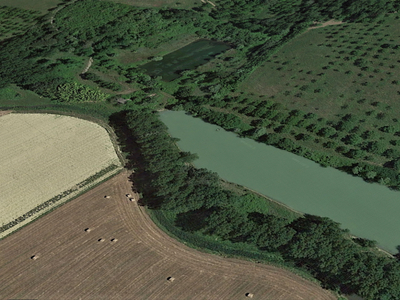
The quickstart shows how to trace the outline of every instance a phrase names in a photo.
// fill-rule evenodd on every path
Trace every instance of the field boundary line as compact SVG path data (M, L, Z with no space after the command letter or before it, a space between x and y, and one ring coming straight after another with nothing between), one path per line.
M108 136L113 146L114 151L117 155L119 164L111 164L94 174L85 179L69 189L61 192L50 199L44 201L32 209L11 221L1 224L0 229L0 240L6 237L51 211L56 208L66 203L87 192L106 180L110 179L125 169L126 160L123 156L118 144L116 135L112 127L102 120L91 116L65 112L61 111L44 111L42 112L37 110L25 111L19 111L7 110L8 113L27 114L39 114L62 115L72 117L94 123L106 130ZM1 112L7 111L5 110L0 112L0 117L2 116ZM103 172L110 167L110 170Z

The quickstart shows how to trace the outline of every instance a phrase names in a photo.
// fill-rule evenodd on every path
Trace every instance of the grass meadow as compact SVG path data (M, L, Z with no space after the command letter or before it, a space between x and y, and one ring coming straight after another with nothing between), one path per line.
M0 89L0 107L26 106L46 105L51 103L50 99L42 97L33 92L28 90L24 90L14 85L6 88Z
M377 107L381 110L395 111L399 108L400 88L399 81L400 69L398 65L400 58L400 22L397 16L390 16L387 21L373 23L369 25L353 23L336 25L310 30L289 43L284 48L261 67L254 72L242 86L246 90L260 95L273 96L275 100L291 108L296 108L308 112L316 113L320 116L330 118L338 114L349 113L363 114Z

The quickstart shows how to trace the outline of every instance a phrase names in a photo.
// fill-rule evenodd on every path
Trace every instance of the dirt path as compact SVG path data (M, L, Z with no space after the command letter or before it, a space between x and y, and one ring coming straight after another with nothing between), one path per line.
M207 0L208 3L215 7L217 6L212 2Z
M93 62L93 58L91 57L90 56L87 64L83 71L82 70L81 74L85 74L90 68Z
M288 300L330 300L336 299L331 293L308 281L288 271L272 266L234 259L229 259L196 251L178 242L164 233L151 221L144 208L138 205L136 201L129 201L125 194L131 193L137 200L138 196L131 191L132 184L128 179L128 173L124 172L10 236L0 242L0 293L0 298L71 299L158 299L163 300L174 299L205 299L209 300L236 299L247 299L246 293L254 294L253 299ZM176 279L172 282L166 279L171 276ZM37 259L30 259L35 254Z
M216 7L216 5L212 2L208 0L201 0L201 2L207 4L208 3L212 5L214 7Z
M344 23L343 21L332 20L328 20L330 21L325 22L318 26L314 26L307 29L309 30L306 31L310 30L324 27L334 25L338 25Z
M76 2L78 0L73 0L73 1L66 3L65 4L65 5L60 6L53 11L51 16L49 20L50 23L53 28L57 31L59 31L54 25L54 19L56 14L61 10L67 6L72 4Z
M3 111L0 111L0 117L11 113L14 111L11 110L7 110Z

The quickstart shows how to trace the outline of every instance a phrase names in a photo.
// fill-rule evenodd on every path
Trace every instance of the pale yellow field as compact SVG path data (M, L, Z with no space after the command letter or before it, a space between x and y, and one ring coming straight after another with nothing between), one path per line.
M75 187L79 183L110 165L121 165L107 131L98 124L72 117L47 114L12 114L0 116L0 225L6 224L34 208L40 204L65 191ZM74 194L79 193L78 189Z

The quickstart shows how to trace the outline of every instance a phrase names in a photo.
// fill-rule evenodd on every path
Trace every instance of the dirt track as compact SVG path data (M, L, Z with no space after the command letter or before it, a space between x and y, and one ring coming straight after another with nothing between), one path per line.
M125 195L130 192L131 184L127 178L127 173L123 172L112 179L40 219L0 242L0 299L16 298L55 299L181 299L247 299L245 293L249 292L254 294L253 299L292 300L304 299L311 300L336 299L333 295L314 284L284 270L272 266L256 264L250 262L216 256L199 252L180 244L156 227L145 212L137 203L128 201ZM166 279L172 275L175 279L172 283ZM105 199L103 195L110 195L111 199ZM34 255L38 256L36 260L30 259ZM90 228L90 232L85 232L85 228ZM115 242L110 241L114 238L119 240ZM106 239L102 242L98 242L102 238Z
M8 114L14 112L11 110L7 110L1 111L0 109L0 117Z
M338 25L343 24L343 21L330 20L328 21L323 23L318 26L309 27L307 31L314 29L316 29L328 26L334 25Z

